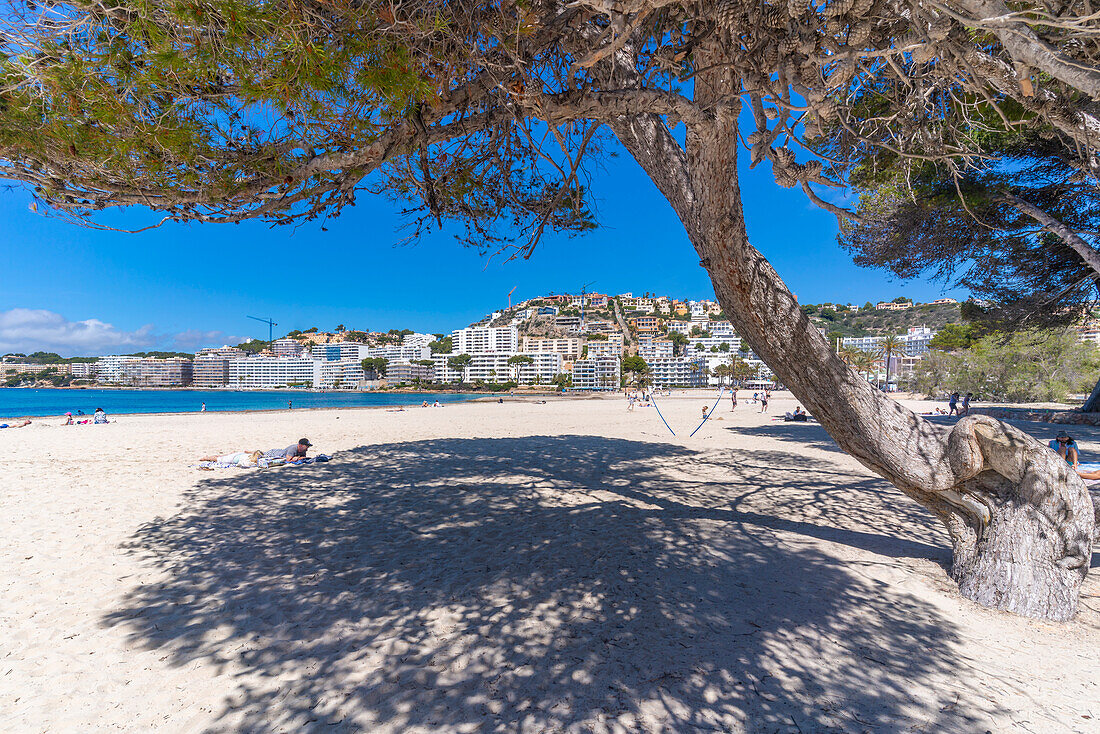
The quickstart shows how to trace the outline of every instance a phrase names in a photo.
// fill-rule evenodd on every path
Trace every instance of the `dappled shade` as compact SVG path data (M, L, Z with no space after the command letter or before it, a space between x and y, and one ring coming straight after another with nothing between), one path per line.
M447 439L369 446L337 454L332 463L295 470L242 473L200 481L177 516L141 527L129 548L165 570L166 582L141 588L104 623L128 628L136 644L165 650L179 666L201 657L249 673L228 696L215 728L249 730L340 729L478 731L600 730L616 721L628 729L794 731L974 730L992 712L990 702L951 685L961 663L953 653L954 626L934 609L838 562L802 536L813 536L877 552L883 565L905 556L945 557L940 533L860 528L850 498L863 497L864 512L897 518L896 492L877 479L831 492L813 478L837 467L776 452L699 453L675 446L584 436L513 439ZM715 486L693 472L699 462L726 462L731 483ZM774 514L780 496L815 507L805 520Z

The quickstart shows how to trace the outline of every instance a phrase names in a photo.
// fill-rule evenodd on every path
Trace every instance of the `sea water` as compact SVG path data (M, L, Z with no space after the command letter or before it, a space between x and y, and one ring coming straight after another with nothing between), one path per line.
M99 407L109 414L198 412L204 402L208 411L236 411L286 409L292 403L293 408L352 407L419 405L424 401L446 403L465 401L486 395L449 393L407 393L274 391L185 390L82 389L0 388L0 419L24 416L59 416L71 411L75 416L80 409L89 416Z

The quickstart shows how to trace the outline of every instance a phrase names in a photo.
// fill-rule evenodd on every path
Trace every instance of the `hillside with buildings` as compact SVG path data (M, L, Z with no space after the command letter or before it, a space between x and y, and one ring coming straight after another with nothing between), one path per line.
M665 387L701 387L726 382L736 366L742 384L770 385L771 371L741 339L715 300L679 300L658 295L584 293L580 295L548 295L523 301L452 332L429 334L397 329L381 332L346 329L293 331L271 342L251 340L239 345L203 349L191 356L178 353L145 353L89 358L62 358L57 354L7 355L0 362L0 378L6 386L92 384L140 387L184 387L244 390L294 388L324 390L350 390L408 388L613 390L627 383ZM802 308L839 349L867 351L877 362L864 372L870 379L885 380L887 371L880 346L887 335L897 336L900 346L889 364L891 375L910 373L927 353L933 336L946 324L960 321L960 304L950 299L920 305L901 298L857 308L846 304L806 304ZM1081 339L1100 341L1100 329L1082 326Z

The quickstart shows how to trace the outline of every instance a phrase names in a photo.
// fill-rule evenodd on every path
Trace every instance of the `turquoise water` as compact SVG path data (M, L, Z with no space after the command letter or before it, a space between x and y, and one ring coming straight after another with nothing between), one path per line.
M416 405L423 401L449 403L469 400L483 395L444 393L409 393L333 392L319 393L296 391L249 392L188 390L136 390L0 388L0 419L24 416L52 416L82 410L89 415L97 408L102 408L109 414L196 412L205 401L207 411L233 411L287 409L289 400L293 402L293 408L356 407L403 405Z

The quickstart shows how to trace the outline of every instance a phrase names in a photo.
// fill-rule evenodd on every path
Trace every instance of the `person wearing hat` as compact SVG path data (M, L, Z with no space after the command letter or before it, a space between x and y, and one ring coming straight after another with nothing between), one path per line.
M306 438L300 438L297 444L288 447L284 449L274 449L265 453L263 458L284 458L287 463L296 463L306 458L308 448L312 446L311 442Z
M74 425L74 421L73 416L71 412L66 412L65 415L67 420L64 425Z
M1049 447L1061 456L1076 469L1079 463L1079 449L1074 439L1064 430L1058 433L1055 439L1049 442Z

